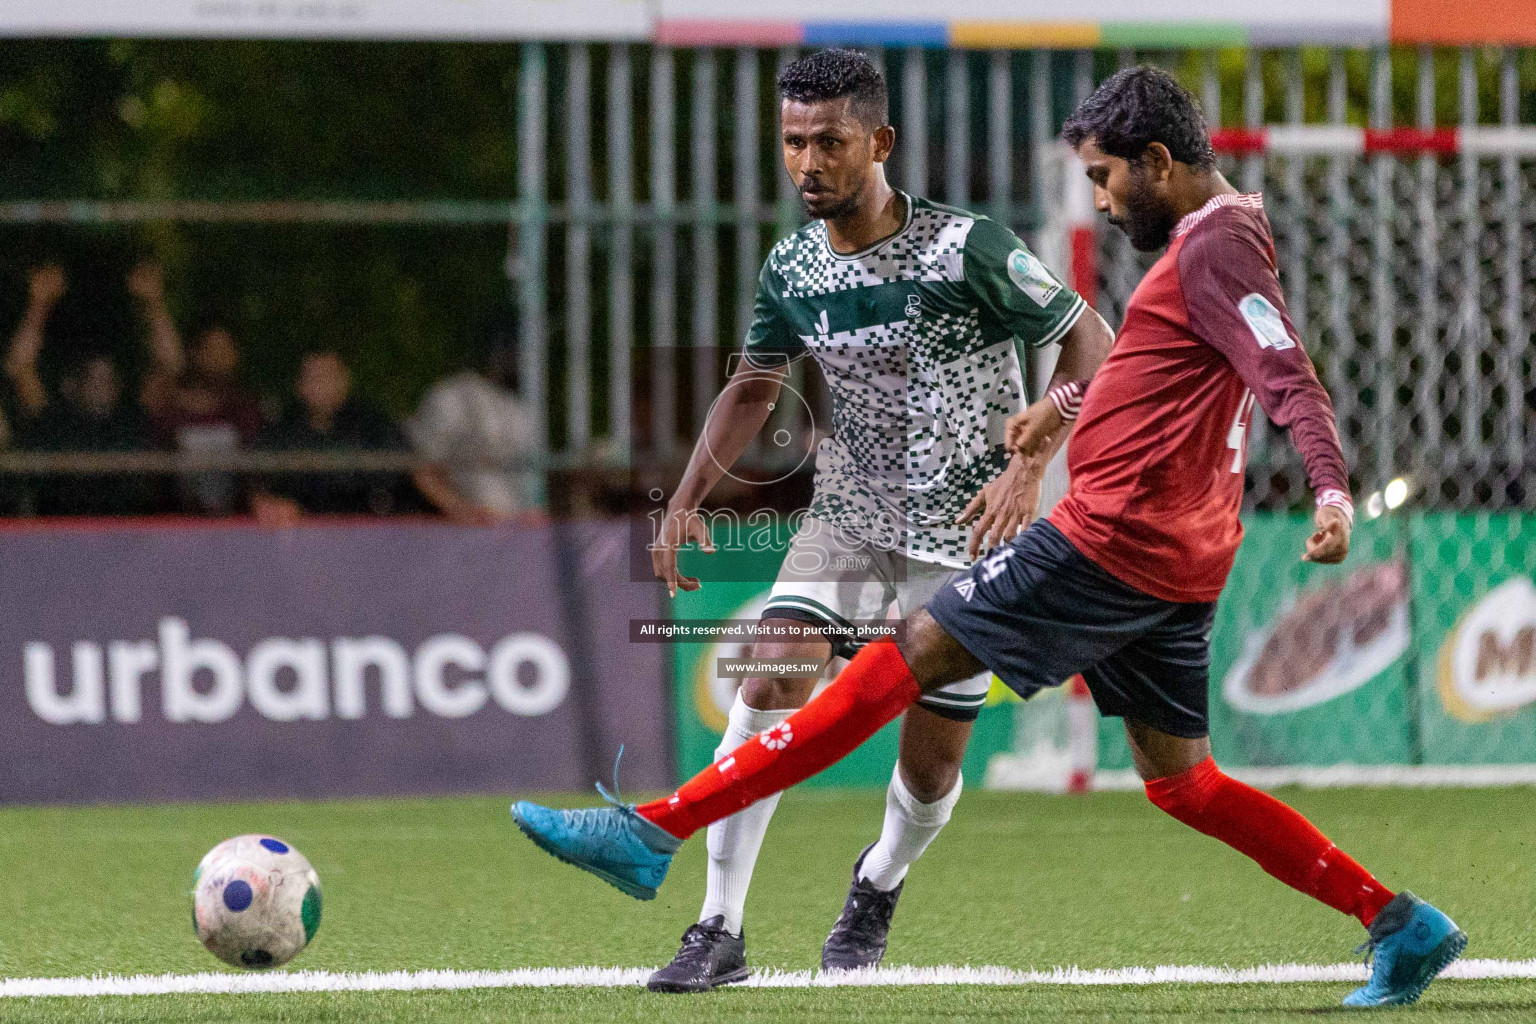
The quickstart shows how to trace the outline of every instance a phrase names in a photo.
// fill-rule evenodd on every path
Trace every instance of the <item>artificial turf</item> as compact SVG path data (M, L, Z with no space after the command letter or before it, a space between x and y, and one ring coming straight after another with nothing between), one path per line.
M657 965L670 957L702 894L703 841L686 844L658 901L641 904L545 856L513 830L503 799L446 799L0 810L0 977L225 971L190 934L190 871L205 850L229 835L257 831L281 835L310 857L323 880L325 918L316 941L291 967L338 971ZM1117 967L1184 964L1245 965L1343 962L1363 936L1357 924L1281 886L1237 854L1159 814L1138 795L1108 793L1076 798L970 792L926 858L914 868L898 911L888 964ZM207 995L2 1000L0 1020L285 1021L673 1020L708 1015L717 1019L970 1020L1298 1021L1333 1011L1349 984L1308 985L737 990L690 998L652 996L636 990L511 989L452 992ZM1536 796L1530 789L1283 792L1335 839L1392 885L1411 888L1449 912L1471 935L1468 957L1534 958ZM852 859L877 834L884 803L879 793L818 790L787 795L765 844L746 918L752 966L809 971L845 893ZM1411 1016L1427 1021L1536 1021L1536 982L1448 981L1434 985Z

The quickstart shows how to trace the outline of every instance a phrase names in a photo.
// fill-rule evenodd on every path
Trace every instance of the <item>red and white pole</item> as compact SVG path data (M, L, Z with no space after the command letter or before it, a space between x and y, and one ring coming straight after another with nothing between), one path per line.
M1074 676L1067 682L1065 695L1068 725L1068 773L1067 789L1068 793L1083 793L1090 790L1097 762L1098 717L1093 700L1085 682L1081 676Z
M1068 250L1070 263L1070 285L1090 307L1096 306L1098 279L1098 242L1096 218L1093 202L1093 186L1084 173L1080 162L1073 153L1069 158L1064 189L1067 211Z
M1404 156L1469 154L1483 156L1536 156L1536 126L1472 126L1433 128L1404 127L1376 129L1344 125L1313 124L1221 129L1211 132L1212 147L1220 154L1239 156L1272 155L1360 156L1382 154Z

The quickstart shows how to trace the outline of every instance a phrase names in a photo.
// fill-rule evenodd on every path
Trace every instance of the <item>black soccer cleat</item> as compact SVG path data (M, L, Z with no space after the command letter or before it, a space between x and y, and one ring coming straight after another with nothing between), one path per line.
M861 853L854 866L852 884L842 912L823 946L821 963L823 971L871 968L877 966L885 955L891 922L904 882L887 893L859 878L861 866L873 844Z
M681 947L671 963L655 972L646 985L653 992L676 993L697 993L746 980L750 973L746 963L744 935L733 935L724 928L724 917L719 915L692 925L683 933Z

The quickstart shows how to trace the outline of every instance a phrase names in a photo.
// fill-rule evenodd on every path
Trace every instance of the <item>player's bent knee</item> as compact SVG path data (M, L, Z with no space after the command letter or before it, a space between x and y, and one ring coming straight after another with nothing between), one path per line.
M744 680L740 692L743 703L755 710L777 710L799 708L808 701L821 672L812 672L803 675L763 676L750 677ZM780 641L760 640L752 645L750 657L755 660L795 660L825 664L831 654L831 644L823 638L813 636L809 639ZM768 618L762 621L765 627L776 626L787 629L802 628L806 625L801 621Z
M918 684L925 693L976 675L984 666L923 609L906 618L897 640L897 646Z
M1169 815L1194 827L1201 828L1201 817L1212 800L1231 780L1208 758L1199 764L1181 773L1147 780L1144 785L1146 794L1150 802Z
M1153 728L1144 723L1127 719L1125 725L1135 769L1142 780L1146 782L1182 775L1199 765L1212 756L1208 737L1179 737Z
M756 677L744 680L740 692L742 700L749 708L759 711L794 709L801 707L809 700L815 685L816 679L765 677Z
M902 782L917 801L926 804L940 800L951 793L959 780L966 749L974 723L943 716L919 704L908 709L902 726L898 762Z
M929 761L918 764L903 761L900 766L903 783L914 799L923 804L931 804L939 801L952 792L961 775L961 763L957 760L947 760L941 763Z

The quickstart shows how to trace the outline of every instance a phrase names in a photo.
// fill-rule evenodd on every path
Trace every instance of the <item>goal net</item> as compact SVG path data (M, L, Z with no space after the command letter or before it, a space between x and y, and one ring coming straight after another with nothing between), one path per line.
M1256 411L1245 478L1246 539L1221 604L1212 638L1211 721L1217 759L1272 782L1520 781L1536 759L1536 518L1528 514L1536 484L1536 384L1530 340L1536 312L1536 130L1521 128L1370 131L1343 126L1291 126L1216 133L1222 169L1237 187L1263 191L1287 302L1299 334L1335 404L1341 440L1354 476L1357 524L1351 557L1344 567L1311 567L1296 560L1310 524L1310 495L1302 463L1284 435ZM1136 253L1118 231L1095 228L1090 189L1065 151L1050 165L1056 205L1036 244L1115 326L1154 255ZM993 762L993 782L1028 788L1067 789L1074 750L1096 739L1099 784L1128 783L1129 756L1116 721L1072 729L1070 698L1056 696L1017 707L1014 749Z

